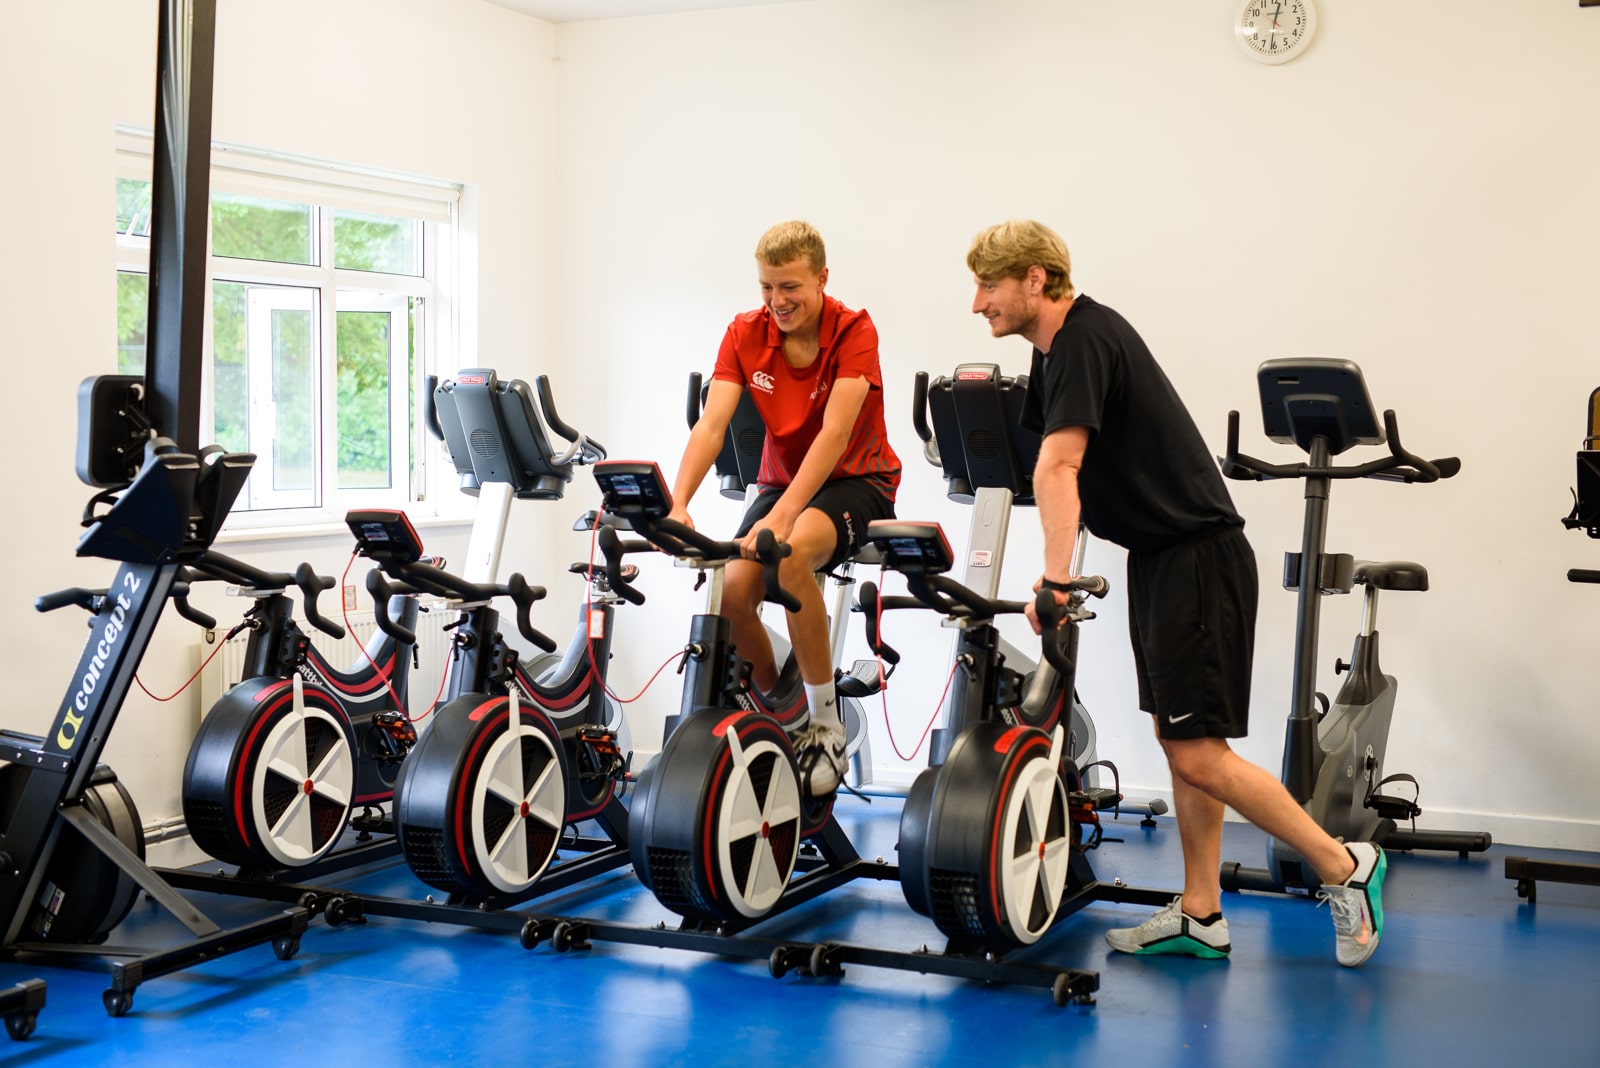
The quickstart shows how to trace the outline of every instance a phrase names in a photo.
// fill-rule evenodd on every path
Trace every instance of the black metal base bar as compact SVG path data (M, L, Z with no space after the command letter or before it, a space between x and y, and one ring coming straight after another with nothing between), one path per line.
M310 913L298 907L241 926L197 937L173 947L155 950L86 945L42 943L16 943L7 948L14 953L66 959L97 959L126 956L133 959L113 963L111 967L111 987L104 992L103 999L107 1012L114 1016L125 1015L131 1005L133 994L140 983L270 941L279 960L288 960L298 951L300 937L308 925Z
M1537 882L1541 880L1582 885L1600 886L1600 864L1560 861L1548 861L1515 856L1505 858L1505 878L1517 880L1516 890L1519 897L1527 899L1531 903L1537 903Z

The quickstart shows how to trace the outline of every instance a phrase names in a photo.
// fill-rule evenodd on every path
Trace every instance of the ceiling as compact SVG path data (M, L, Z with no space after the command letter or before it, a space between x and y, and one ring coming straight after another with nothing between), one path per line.
M490 2L553 22L566 22L713 9L795 2L793 0L490 0Z

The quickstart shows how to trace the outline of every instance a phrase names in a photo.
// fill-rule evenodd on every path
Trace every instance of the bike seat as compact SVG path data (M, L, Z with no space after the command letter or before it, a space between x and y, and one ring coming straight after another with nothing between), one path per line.
M1412 591L1426 591L1429 587L1427 570L1422 564L1409 561L1356 561L1353 579L1355 583L1368 585L1376 589Z
M867 542L855 554L848 558L849 563L863 566L882 567L882 559L878 548L873 542Z

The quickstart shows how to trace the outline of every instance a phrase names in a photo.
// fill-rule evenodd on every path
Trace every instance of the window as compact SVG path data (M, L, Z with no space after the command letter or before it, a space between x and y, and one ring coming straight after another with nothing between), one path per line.
M448 373L454 360L457 215L461 187L226 146L212 147L209 286L201 441L256 454L257 462L228 523L231 527L338 521L352 507L404 504L425 499L424 436L417 417L417 385L424 373ZM117 226L117 372L143 373L148 292L151 138L146 132L118 130Z

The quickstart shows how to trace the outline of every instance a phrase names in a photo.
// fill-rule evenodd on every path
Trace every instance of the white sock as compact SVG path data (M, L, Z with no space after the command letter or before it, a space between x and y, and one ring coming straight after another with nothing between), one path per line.
M837 701L835 684L831 681L823 685L803 684L812 723L842 723Z

